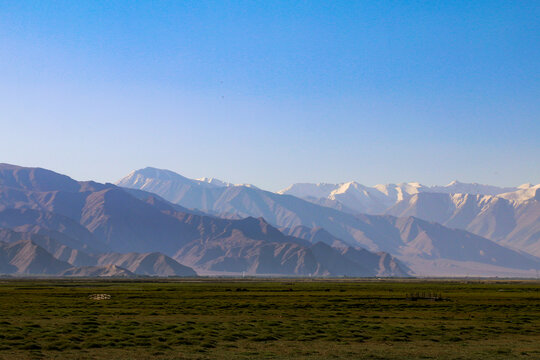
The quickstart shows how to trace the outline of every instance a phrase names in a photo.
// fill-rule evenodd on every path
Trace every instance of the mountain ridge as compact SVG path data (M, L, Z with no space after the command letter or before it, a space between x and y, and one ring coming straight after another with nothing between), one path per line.
M0 198L0 225L20 231L30 230L43 233L44 228L49 236L72 228L60 241L68 240L69 236L89 247L95 244L103 244L107 252L123 253L108 257L119 259L129 257L127 253L148 253L161 252L165 255L179 257L190 249L196 249L206 260L207 264L221 262L225 272L231 266L228 254L222 260L210 250L221 247L226 255L236 248L246 264L258 274L269 272L283 275L284 268L295 274L317 273L325 276L344 275L332 273L331 269L312 257L309 243L304 240L285 235L262 219L249 218L237 220L225 219L188 210L183 207L169 203L158 196L139 190L125 190L115 185L89 182L79 182L52 172L47 172L46 187L39 183L26 181L37 170L9 166L2 169L9 181L4 181L5 186L0 186L0 194L8 194ZM372 276L376 270L363 272L363 267L357 263L356 275ZM133 268L119 260L114 264L135 272ZM162 257L153 263L168 264L170 269L170 260ZM270 257L265 255L269 249L282 249ZM138 263L138 255L131 254L130 264ZM306 271L300 269L304 260L310 258ZM167 172L163 177L167 183L171 177L179 178ZM192 187L214 190L211 186L203 185ZM252 191L258 191L251 187L240 187ZM395 274L406 275L397 268ZM78 234L83 234L83 240L79 239ZM9 172L17 172L17 178ZM68 182L67 191L62 190ZM79 274L78 270L68 273ZM239 261L238 254L233 261ZM248 254L259 253L254 257ZM344 260L341 254L336 254Z
M360 246L372 251L384 251L402 258L414 271L414 261L424 259L418 256L410 256L421 241L407 242L399 227L397 218L389 215L356 215L343 212L289 195L273 193L258 189L235 186L201 190L190 188L182 189L182 193L167 199L167 189L160 189L164 192L158 192L159 186L153 189L159 195L170 201L176 200L176 203L188 208L196 209L222 217L243 217L247 216L262 217L270 223L282 229L292 229L298 226L313 228L321 227L327 231L335 238L345 242L348 246ZM471 237L472 234L442 227L437 231L429 232L432 243L442 246L437 237L449 238L446 233L450 232L460 241L446 242L452 246L459 247L466 244L467 239L483 244L495 253L485 257L478 256L474 258L477 263L488 265L492 264L491 258L501 258L501 253L506 253L510 258L517 259L522 255L504 247L498 247L490 240L480 237ZM446 261L453 262L461 261L454 256L457 250L442 247L440 257ZM525 255L522 261L515 260L511 266L521 268L527 261ZM402 248L409 248L411 253L404 252ZM420 218L412 221L420 222ZM413 184L416 188L421 185ZM129 186L129 182L123 184ZM503 268L499 266L497 271Z

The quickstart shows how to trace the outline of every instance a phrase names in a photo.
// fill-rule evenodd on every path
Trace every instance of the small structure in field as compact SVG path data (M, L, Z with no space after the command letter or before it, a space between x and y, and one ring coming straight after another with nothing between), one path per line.
M406 295L406 299L411 301L424 300L440 301L444 300L444 299L440 293L432 292L417 292L415 293L407 293Z
M111 295L107 294L91 294L90 296L89 294L89 299L94 300L109 300L111 299Z

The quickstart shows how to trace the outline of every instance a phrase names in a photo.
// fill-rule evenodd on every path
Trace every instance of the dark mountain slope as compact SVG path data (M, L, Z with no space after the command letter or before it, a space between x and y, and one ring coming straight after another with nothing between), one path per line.
M502 245L525 251L540 257L540 198L533 197L519 201L514 201L500 197L484 195L420 193L398 203L387 212L390 214L401 217L414 216L425 220L437 222L449 227L462 229L487 238Z
M300 238L306 240L310 243L314 244L320 242L327 244L334 247L347 247L348 245L344 242L331 234L324 229L319 227L315 228L310 228L306 226L300 225L293 228L279 228L283 233L293 237Z
M73 249L49 236L37 233L25 232L18 232L7 229L0 229L0 241L8 243L12 243L20 241L28 240L43 248L57 259L68 263L75 266L86 266L95 264L95 260L94 257L81 250Z
M404 245L401 251L401 255L407 257L419 257L429 259L435 259L442 258L452 260L477 262L518 269L540 269L540 259L525 255L497 244L484 238L462 230L449 229L439 224L412 217L408 218L400 218L395 221L395 226L401 233Z
M13 209L9 208L0 211L0 227L13 229L20 232L29 232L47 235L54 238L61 243L74 249L92 252L108 250L107 246L98 239L83 226L70 218L52 212L29 209Z
M135 277L136 275L128 270L124 268L114 265L109 265L105 266L93 266L75 267L67 269L59 273L60 276L79 277Z
M40 168L30 168L7 164L0 164L0 186L24 190L29 190L43 192L53 191L60 188L66 191L79 191L80 184L67 176L56 173L52 171Z
M115 265L126 269L135 274L141 275L162 276L197 276L196 272L191 268L180 264L176 261L169 257L160 253L147 253L143 254L135 253L120 254L116 253L110 253L99 256L97 260L97 265Z
M113 251L122 252L144 252L159 251L168 254L174 253L181 246L194 238L196 234L191 227L187 226L173 217L162 212L150 204L135 198L118 188L110 188L89 195L82 210L81 223L85 226L96 236L107 244Z
M108 251L136 253L150 253L161 252L168 255L189 254L191 260L199 256L197 261L189 262L208 268L219 268L223 271L234 271L242 261L251 264L250 268L256 273L293 274L333 274L327 265L313 258L308 241L285 235L262 219L249 218L238 220L222 219L186 211L180 206L168 203L161 198L138 191L127 191L110 184L78 183L61 176L54 181L48 181L47 186L37 183L37 190L31 187L36 183L21 180L4 182L10 186L0 186L5 195L0 202L4 209L0 214L0 226L46 235L61 243L67 239L59 239L58 233L86 245L104 244ZM154 254L128 254L131 260L121 264L135 271L160 271L164 274L180 270L170 259ZM36 169L11 168L18 173L34 173ZM368 275L376 271L367 272L360 266L355 274ZM56 254L60 250L49 241L48 247ZM109 261L114 258L120 261L121 255L117 254L108 256ZM215 185L201 184L200 188L211 188ZM54 173L47 173L48 177L55 178ZM221 250L223 258L218 260ZM135 266L136 261L140 263L140 267Z
M308 235L299 226L310 228L322 228L330 234L322 237L321 241L330 242L333 237L350 245L365 247L372 251L384 251L407 260L413 269L416 259L441 259L451 262L474 262L479 274L482 264L498 264L500 273L504 273L504 266L521 270L531 265L533 270L539 266L527 256L506 249L510 260L504 261L503 250L487 239L473 236L462 231L441 227L433 227L421 233L421 237L412 242L405 233L407 229L398 225L404 221L420 221L416 219L399 220L395 217L386 215L352 215L312 203L292 196L275 194L251 187L238 186L203 188L186 187L169 199L170 193L166 183L161 183L159 178L146 178L142 173L137 175L138 181L152 186L145 186L145 190L153 191L169 200L173 199L183 206L228 216L245 216L262 217L270 223L285 229L297 229L295 234L292 230L283 230L311 241L314 234ZM440 217L446 214L438 208L432 211L432 216ZM429 273L429 262L421 261L423 273ZM131 183L125 179L119 183L125 186L137 186L137 183ZM475 254L467 254L462 246ZM536 233L531 231L530 236L534 237ZM164 189L168 191L159 192Z
M11 266L2 266L4 270L11 271L5 273L10 273L30 275L57 274L71 267L68 263L58 260L44 249L29 240L24 240L13 243L0 243L0 258Z
M190 268L182 265L171 258L159 253L135 253L121 254L117 253L97 254L88 254L80 250L75 250L58 242L54 239L48 236L34 233L16 232L8 229L0 229L0 242L9 243L15 243L23 241L29 241L45 250L56 259L67 263L74 267L91 266L101 266L116 265L126 269L138 275L163 276L196 276L197 274ZM0 273L6 273L17 272L17 269L0 270ZM60 273L49 272L48 275L57 275Z

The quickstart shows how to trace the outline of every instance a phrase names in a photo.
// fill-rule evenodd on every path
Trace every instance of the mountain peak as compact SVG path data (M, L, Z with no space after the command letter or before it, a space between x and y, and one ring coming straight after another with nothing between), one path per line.
M228 182L225 182L216 178L206 177L202 177L195 180L202 182L217 186L218 187L225 187L232 186L234 185Z
M184 179L188 179L183 176L177 173L170 170L164 169L160 169L152 167L145 167L145 168L137 170L131 173L134 175L142 175L146 177L154 178L162 180Z
M518 189L522 189L525 190L530 188L534 186L532 183L528 182L529 183L525 183L519 186L518 185Z
M59 174L53 171L37 167L22 167L4 163L0 165L0 186L4 186L26 190L53 191L60 190L76 192L80 190L80 183L65 175Z

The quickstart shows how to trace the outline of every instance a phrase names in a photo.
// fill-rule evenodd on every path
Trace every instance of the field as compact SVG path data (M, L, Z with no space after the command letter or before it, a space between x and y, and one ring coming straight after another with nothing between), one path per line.
M452 281L388 280L312 281L311 280L200 280L184 281L0 280L0 359L149 359L330 359L334 358L369 359L479 359L540 359L540 283L531 281ZM94 294L108 294L111 299L97 300L89 297Z

